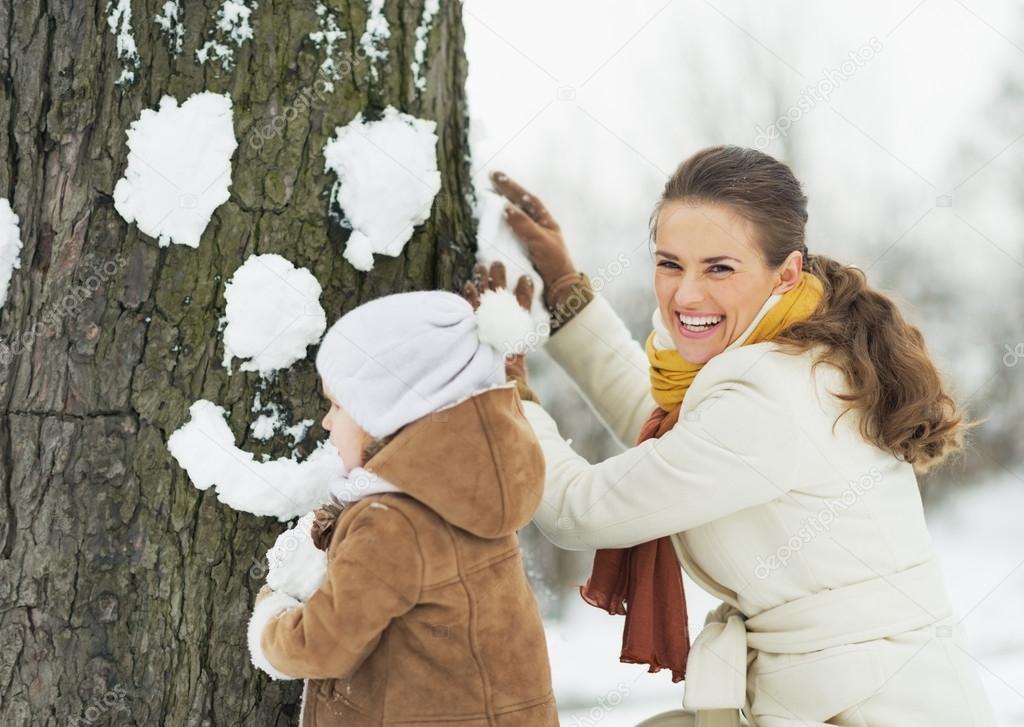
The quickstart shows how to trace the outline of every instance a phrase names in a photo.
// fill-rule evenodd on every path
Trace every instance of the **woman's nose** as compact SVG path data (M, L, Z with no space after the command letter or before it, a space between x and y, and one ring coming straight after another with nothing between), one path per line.
M329 415L325 415L322 420L322 428L326 431L331 431L330 424Z
M705 297L703 288L698 281L692 279L685 274L679 278L679 283L674 293L673 300L674 304L680 308L687 308L703 301Z

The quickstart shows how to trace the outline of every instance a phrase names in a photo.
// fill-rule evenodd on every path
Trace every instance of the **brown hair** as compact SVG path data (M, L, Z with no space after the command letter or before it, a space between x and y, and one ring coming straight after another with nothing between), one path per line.
M678 201L724 205L755 225L762 258L769 268L779 268L793 251L802 252L805 270L822 280L825 292L819 307L810 318L793 324L773 339L784 353L798 354L824 343L824 352L814 360L813 369L825 361L838 367L846 376L849 392L835 394L849 404L840 417L852 409L861 411L860 432L865 439L913 465L916 472L924 473L963 447L963 432L983 422L964 423L953 398L946 390L943 377L930 358L920 330L908 322L890 297L868 286L864 271L822 255L810 255L806 246L807 199L789 166L755 149L724 145L702 149L683 162L670 177L650 219L651 239L655 237L658 215L665 203Z

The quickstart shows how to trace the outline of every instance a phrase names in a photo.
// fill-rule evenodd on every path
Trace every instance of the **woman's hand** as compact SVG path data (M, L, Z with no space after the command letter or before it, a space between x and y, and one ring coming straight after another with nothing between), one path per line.
M506 288L506 270L504 264L495 260L488 269L482 262L473 267L473 279L463 286L463 296L472 306L475 311L480 306L480 297L485 291ZM506 381L514 381L521 399L540 402L527 383L526 361L524 353L505 356ZM516 299L520 306L529 312L534 292L533 281L529 276L524 275L519 278L514 293Z
M557 223L540 200L502 172L496 171L490 177L495 190L506 199L505 217L515 234L525 247L529 258L544 282L544 303L550 312L559 299L558 292L579 279L577 271Z

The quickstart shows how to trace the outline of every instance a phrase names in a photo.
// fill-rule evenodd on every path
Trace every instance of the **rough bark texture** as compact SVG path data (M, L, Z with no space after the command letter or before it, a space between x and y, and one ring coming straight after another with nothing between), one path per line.
M322 405L311 354L263 389L255 373L226 374L217 323L224 310L223 285L249 254L275 252L312 271L321 283L329 323L358 303L388 292L425 288L458 289L473 261L461 3L443 2L429 36L426 91L417 92L410 67L424 0L387 3L390 57L376 85L369 85L365 58L357 51L368 13L364 1L324 0L348 35L341 42L343 76L329 94L317 83L322 54L307 37L319 28L313 1L260 0L251 20L256 37L236 48L234 69L196 62L194 53L211 35L219 2L183 2L184 44L177 55L153 20L163 0L134 0L132 23L141 61L133 84L115 85L122 68L107 21L106 1L1 0L0 10L0 191L20 217L24 249L0 318L0 408L0 725L103 724L173 725L294 724L299 686L272 682L250 666L243 637L249 609L263 578L264 553L282 527L277 521L234 512L194 488L164 446L194 400L205 397L227 408L239 447L285 457L286 439L269 448L247 436L254 394L281 404L295 422L308 416L317 420L306 441L321 439ZM238 148L234 156L230 200L216 210L197 250L177 245L164 248L123 221L112 205L112 189L127 165L126 129L144 108L155 108L165 93L182 101L201 90L231 93ZM334 179L323 172L322 146L333 131L360 111L372 114L387 105L437 122L442 192L400 259L377 256L373 273L356 272L341 256L347 231L328 221L328 194Z

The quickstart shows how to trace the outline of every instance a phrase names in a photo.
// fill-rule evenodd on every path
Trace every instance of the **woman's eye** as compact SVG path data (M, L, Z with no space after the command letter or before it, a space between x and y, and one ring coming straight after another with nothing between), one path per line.
M719 264L715 265L712 265L709 269L712 273L717 274L732 272L733 269L726 265ZM663 267L669 269L680 269L679 265L673 261L663 260L658 263L658 267Z

